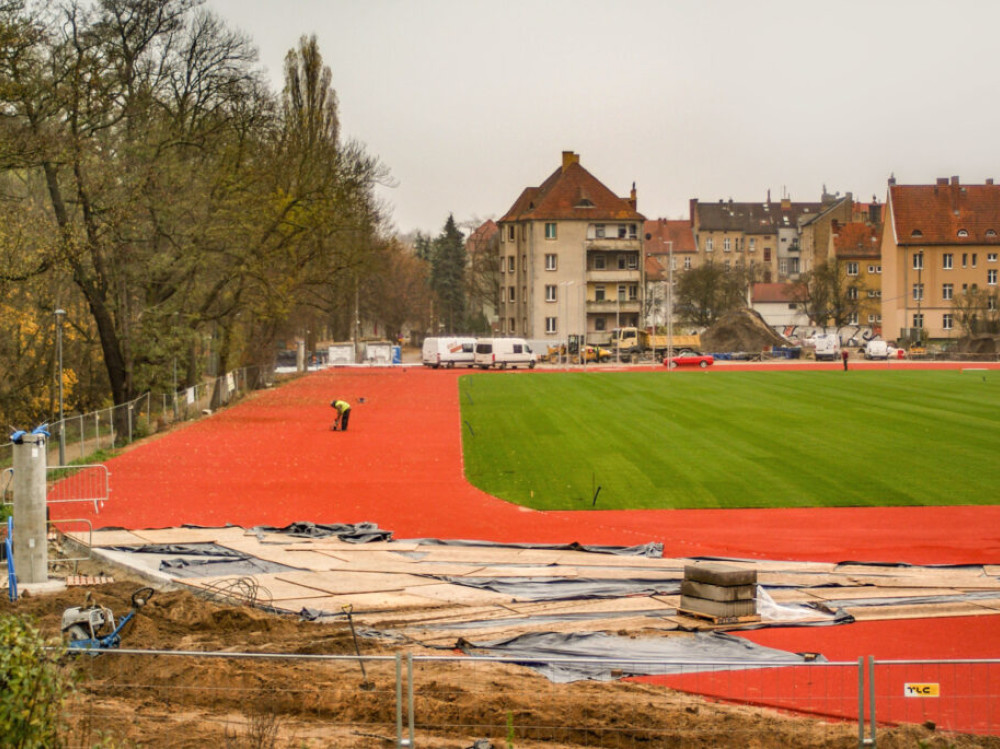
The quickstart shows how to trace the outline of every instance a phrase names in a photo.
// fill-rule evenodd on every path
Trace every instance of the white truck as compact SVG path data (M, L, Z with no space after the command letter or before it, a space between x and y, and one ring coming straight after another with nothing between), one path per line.
M866 360L881 359L888 359L890 356L890 349L888 343L883 340L874 339L867 341L864 352L864 357Z

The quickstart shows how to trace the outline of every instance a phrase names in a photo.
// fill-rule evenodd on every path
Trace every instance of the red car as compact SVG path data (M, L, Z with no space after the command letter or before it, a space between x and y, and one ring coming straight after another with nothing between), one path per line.
M670 368L675 368L679 366L698 366L702 368L706 368L714 363L714 358L710 355L701 354L694 352L682 352L682 353L668 360L664 360L664 364Z

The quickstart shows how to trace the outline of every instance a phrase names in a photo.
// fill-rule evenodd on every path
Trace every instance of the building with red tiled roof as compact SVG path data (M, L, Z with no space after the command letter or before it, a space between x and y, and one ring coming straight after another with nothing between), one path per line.
M629 199L618 197L580 164L579 154L565 150L560 167L539 186L526 188L498 223L500 231L501 288L498 326L501 334L557 342L571 335L600 334L617 326L639 326L643 302L643 216L637 211L634 185Z
M1000 239L1000 188L991 179L980 185L962 185L956 177L938 179L934 185L898 185L890 178L885 223L881 241L881 260L883 271L882 315L885 338L915 341L960 337L977 320L997 316Z
M697 266L699 259L690 220L670 220L661 218L644 222L643 233L645 250L646 326L666 325L670 300L667 292L670 280L671 261L673 266L673 281L676 287L678 275Z
M754 310L760 313L764 320L773 328L789 335L799 326L808 326L810 322L807 314L803 311L802 304L808 293L807 289L800 283L778 282L754 283L751 293L751 305Z

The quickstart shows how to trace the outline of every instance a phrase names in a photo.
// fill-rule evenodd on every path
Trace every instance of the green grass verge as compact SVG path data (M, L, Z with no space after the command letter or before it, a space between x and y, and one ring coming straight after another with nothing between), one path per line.
M522 505L549 510L584 509L790 507L991 504L1000 502L1000 372L876 371L841 372L687 372L476 374L459 378L466 476L472 484L491 494Z

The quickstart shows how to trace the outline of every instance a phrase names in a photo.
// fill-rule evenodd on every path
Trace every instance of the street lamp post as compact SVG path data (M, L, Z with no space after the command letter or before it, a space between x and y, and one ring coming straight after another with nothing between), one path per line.
M667 356L668 372L673 356L672 336L673 330L673 242L668 240L668 286L667 309Z
M55 309L56 323L56 333L58 368L59 420L60 418L59 431L59 466L65 465L65 433L64 408L63 363L62 343L63 321L66 312L63 308Z

